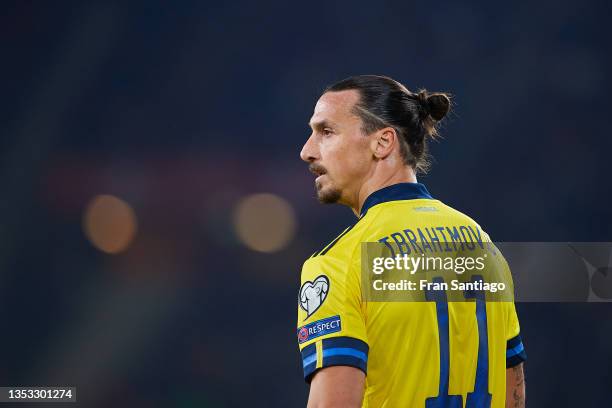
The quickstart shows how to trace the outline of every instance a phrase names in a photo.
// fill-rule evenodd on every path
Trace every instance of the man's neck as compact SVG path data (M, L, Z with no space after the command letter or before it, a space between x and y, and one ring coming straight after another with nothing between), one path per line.
M405 166L400 170L390 174L382 176L374 176L368 179L361 187L358 192L355 202L358 205L351 205L351 208L356 216L359 217L361 209L368 196L374 192L391 185L408 182L411 183L416 183L417 179L414 171L411 167Z

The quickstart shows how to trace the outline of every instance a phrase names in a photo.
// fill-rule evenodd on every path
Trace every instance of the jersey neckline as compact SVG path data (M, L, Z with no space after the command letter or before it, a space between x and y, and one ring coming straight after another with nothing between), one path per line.
M363 218L369 209L375 205L391 201L421 199L433 199L423 183L415 183L405 182L391 185L378 190L370 194L365 200L360 213L360 218Z

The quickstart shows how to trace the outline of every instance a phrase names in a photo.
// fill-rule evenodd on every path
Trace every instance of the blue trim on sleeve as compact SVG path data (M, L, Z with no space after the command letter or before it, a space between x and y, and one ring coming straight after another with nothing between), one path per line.
M316 369L316 362L317 358L316 351L316 347L315 342L303 348L301 352L304 375L306 379L310 378Z
M506 357L508 358L518 354L524 351L524 347L522 343L519 344L519 345L506 351Z
M513 367L527 360L527 356L522 341L520 334L507 341L506 362L506 367L509 368Z
M323 362L323 367L338 366L348 366L357 368L367 374L367 361L353 356L345 355L336 355L334 356L324 357Z
M323 367L343 365L355 367L367 374L367 364L369 347L365 342L351 337L339 337L335 338L323 339Z
M515 347L519 345L522 341L520 334L516 336L507 341L507 349L510 349Z
M303 359L312 354L315 354L316 352L316 347L315 343L313 343L305 347L301 350L301 354Z
M334 348L351 348L363 352L366 356L367 361L367 355L369 350L369 346L364 342L358 339L350 337L334 337L332 338L328 338L323 340L323 350Z
M365 342L351 337L336 337L322 340L322 365L319 369L331 366L350 366L358 368L367 374L367 363L369 347ZM317 369L317 362L316 343L312 343L306 347L301 351L304 377L309 384Z
M358 350L351 348L331 348L323 350L323 358L336 356L340 355L345 356L351 356L363 360L364 362L367 361L367 354Z
M303 359L303 366L305 367L313 363L314 362L316 362L316 357L317 359L316 353L315 353Z

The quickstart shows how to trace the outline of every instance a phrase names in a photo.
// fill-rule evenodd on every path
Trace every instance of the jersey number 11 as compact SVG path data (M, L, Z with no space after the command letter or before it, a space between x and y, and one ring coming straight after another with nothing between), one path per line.
M438 396L427 398L425 402L425 408L462 408L463 402L461 395L448 395L450 353L449 342L449 323L448 304L446 292L442 290L429 290L425 293L427 301L435 301L439 336L440 360L440 379ZM476 315L479 335L477 363L474 388L473 392L467 394L466 408L490 408L492 396L488 391L488 344L487 319L485 297L483 292L464 292L466 299L475 299L476 305ZM439 283L444 283L443 277L435 277L432 282ZM472 277L472 281L482 280L482 276L476 275Z

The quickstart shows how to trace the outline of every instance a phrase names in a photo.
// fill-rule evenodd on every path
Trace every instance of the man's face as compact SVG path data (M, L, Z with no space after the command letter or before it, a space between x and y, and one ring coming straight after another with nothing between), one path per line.
M370 146L370 139L363 134L361 129L362 123L361 119L353 113L352 109L359 98L359 93L355 89L337 92L328 92L322 95L315 106L314 113L309 124L312 130L311 134L300 154L301 159L310 163L309 169L317 176L315 183L318 198L321 202L328 203L338 202L350 205L354 205L361 186L368 172L373 158Z

